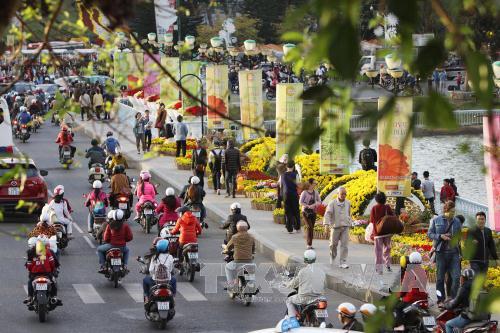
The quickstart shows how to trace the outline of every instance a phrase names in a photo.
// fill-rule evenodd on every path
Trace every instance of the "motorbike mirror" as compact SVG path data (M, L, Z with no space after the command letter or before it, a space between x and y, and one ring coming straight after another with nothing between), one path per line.
M40 175L44 177L48 175L48 171L46 170L40 170Z

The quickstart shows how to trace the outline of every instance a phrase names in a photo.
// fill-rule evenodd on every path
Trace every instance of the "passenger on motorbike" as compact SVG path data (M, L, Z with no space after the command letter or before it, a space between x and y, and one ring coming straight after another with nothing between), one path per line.
M362 324L357 321L355 317L356 312L356 308L353 304L345 302L339 305L337 309L338 315L339 320L343 326L342 328L343 330L364 332L364 328Z
M37 237L41 235L44 235L49 238L57 234L57 229L53 226L53 222L50 217L51 216L51 212L54 217L55 215L52 211L49 213L47 208L48 206L49 205L45 205L41 215L40 214L39 220L40 220L36 225L34 229L28 234L28 237Z
M106 212L106 208L109 205L108 200L106 193L102 189L102 182L96 179L93 183L93 190L87 195L85 203L85 207L89 207L89 219L88 232L92 233L93 228L94 224L94 214L103 216Z
M100 245L97 249L100 267L99 273L105 273L106 252L112 248L120 248L123 254L124 269L126 270L127 268L129 254L129 250L125 243L132 241L133 235L131 230L127 223L124 223L123 219L124 215L123 211L118 209L110 212L112 219L108 223L104 232L103 238L104 244Z
M227 288L229 289L233 288L237 283L237 275L240 268L248 264L253 262L253 255L255 252L255 239L247 232L248 228L248 223L245 221L238 221L236 225L237 233L233 235L231 239L226 245L224 253L233 252L233 260L229 262L225 265L225 270L227 282Z
M291 289L297 289L297 294L287 297L286 304L289 317L295 317L297 313L296 305L305 305L324 295L326 283L326 275L319 265L315 265L316 257L315 250L309 249L304 252L304 261L307 265L306 267L302 268L294 278L289 282L288 287Z
M134 218L137 222L140 217L140 211L142 204L148 201L154 202L155 207L157 205L155 197L157 193L155 186L150 182L151 178L149 171L143 170L140 174L140 178L136 188L136 194L139 199L135 206L136 217Z
M110 162L109 163L109 168L112 169L116 166L118 165L122 165L125 169L128 169L129 167L127 162L125 158L119 149L118 149L114 152L116 152L112 157Z
M32 118L28 111L26 107L22 106L21 108L20 106L20 111L16 118L21 125L28 125L32 119Z
M85 158L89 158L88 166L89 170L93 164L101 164L103 167L105 163L106 155L104 149L98 145L98 140L96 139L92 139L91 142L92 147L86 151Z
M125 173L125 169L123 165L116 165L113 169L113 174L110 182L111 192L109 198L111 207L117 207L116 198L118 195L123 194L129 197L129 206L131 206L133 199L131 188L130 181L128 177Z
M226 233L226 242L229 242L232 236L233 235L237 233L237 229L236 226L239 221L243 221L247 222L247 230L251 228L249 224L246 216L241 214L241 207L240 203L236 202L233 202L230 207L231 213L228 217L226 221L220 228L223 229L227 230Z
M106 151L108 155L114 155L117 148L120 148L120 144L119 144L118 140L113 137L113 134L110 130L106 135L107 137L103 144L102 143L102 148Z
M374 304L370 303L366 303L362 305L361 306L359 310L361 314L363 321L363 326L364 326L362 331L365 332L364 327L367 327L367 324L370 323L371 319L375 314L377 312L377 308Z
M174 188L170 187L165 190L165 197L161 199L161 202L155 210L157 214L163 213L159 221L159 231L163 227L165 223L172 221L177 221L179 217L178 213L176 211L177 208L181 207L181 203L179 198L175 196Z
M49 202L48 207L50 209L54 212L57 218L57 222L64 224L67 233L68 239L72 239L72 225L73 221L71 216L72 210L70 205L68 201L64 197L64 192L65 190L63 185L57 185L54 189L53 193L54 195L53 199Z
M169 254L168 249L169 244L168 240L162 239L156 243L156 254L151 259L149 266L149 275L144 276L143 283L144 300L145 306L149 301L149 292L152 286L161 283L169 283L174 297L176 293L176 278L172 273L174 266L174 260L173 256Z
M63 126L56 139L55 143L59 143L59 157L61 157L62 148L65 146L69 146L71 149L71 158L73 158L76 150L76 147L72 146L71 144L73 141L73 137L69 132L67 127Z
M456 317L446 322L446 333L452 333L456 330L459 330L464 327L472 321L468 316L469 312L469 305L472 287L473 282L475 274L472 269L467 268L462 271L461 276L461 284L455 298L444 304L445 308L449 310L461 310L461 313Z
M183 261L183 249L184 245L191 243L197 243L197 237L202 231L200 223L187 206L183 206L177 209L177 211L180 215L180 217L177 221L175 227L172 229L171 234L174 235L180 232L178 251L177 255L180 263L184 262Z
M188 188L185 195L184 204L191 207L196 206L200 206L200 222L204 220L206 216L206 212L205 208L203 204L203 199L206 193L203 188L199 186L200 180L198 176L193 176L190 181L191 185Z

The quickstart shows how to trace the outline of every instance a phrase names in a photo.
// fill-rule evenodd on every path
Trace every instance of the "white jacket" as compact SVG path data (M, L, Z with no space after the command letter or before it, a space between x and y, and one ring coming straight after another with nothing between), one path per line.
M68 206L65 200L63 200L59 203L57 203L53 200L52 199L48 205L50 209L54 212L57 217L57 221L66 224L70 223L72 220L72 218L68 208Z
M297 297L304 300L316 298L324 294L326 285L326 275L324 271L318 266L320 265L315 263L313 264L309 264L305 267L301 269L297 275L290 281L288 287L291 289L299 288L298 289Z
M170 280L171 278L171 273L173 269L174 264L174 260L173 256L167 253L161 253L155 258L154 256L150 263L149 270L149 274L151 275L152 279L156 281L156 271L157 267L161 264L165 265L167 269L167 275L168 273L167 279Z

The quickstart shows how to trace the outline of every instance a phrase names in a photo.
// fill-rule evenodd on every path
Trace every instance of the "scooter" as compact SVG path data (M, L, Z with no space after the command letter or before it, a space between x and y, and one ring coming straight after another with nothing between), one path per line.
M112 248L106 252L106 260L104 274L106 278L114 284L114 288L117 288L120 280L128 274L128 270L125 269L123 262L123 254L120 248Z
M71 164L73 163L73 159L71 155L71 147L68 145L66 145L62 147L60 157L60 162L63 166L63 168L68 169L69 169Z
M129 203L129 195L122 193L121 193L115 197L115 201L113 204L113 209L119 209L123 211L124 213L124 218L125 220L129 218L131 214L131 211Z
M142 204L141 209L139 220L144 232L149 235L151 228L156 222L155 213L155 207L154 203L150 201L147 201Z
M19 133L19 137L22 141L24 144L30 137L30 135L28 125L24 124L20 125Z
M61 250L61 252L67 247L69 243L69 239L67 236L66 228L64 224L60 222L55 222L53 226L56 228L57 244L57 248Z
M98 163L94 163L89 170L88 175L89 173L88 180L91 185L95 180L105 181L106 176L105 170L102 164Z
M33 280L32 284L34 292L34 297L32 303L28 304L28 308L30 311L34 311L38 314L39 322L43 323L46 321L48 313L56 308L60 304L56 298L50 296L52 293L52 286L53 282L51 280L48 276L38 276Z

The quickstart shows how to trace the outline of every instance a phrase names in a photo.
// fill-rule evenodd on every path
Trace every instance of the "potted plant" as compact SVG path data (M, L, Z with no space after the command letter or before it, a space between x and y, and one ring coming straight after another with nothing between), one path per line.
M273 210L273 219L274 223L279 224L285 224L285 218L284 209L282 208L277 208Z
M256 198L252 199L251 204L252 208L257 210L272 211L273 211L276 205L277 201L276 199L268 197L263 197L265 198Z

